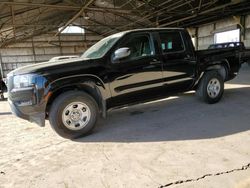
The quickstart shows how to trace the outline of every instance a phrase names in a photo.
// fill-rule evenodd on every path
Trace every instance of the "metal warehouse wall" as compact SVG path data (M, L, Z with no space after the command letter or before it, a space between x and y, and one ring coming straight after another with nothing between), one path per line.
M49 33L51 34L47 34L32 38L23 42L18 42L14 44L8 46L4 48L0 48L0 65L2 68L2 73L6 78L7 73L16 68L27 65L47 61L53 57L57 56L66 55L78 55L82 54L85 50L98 41L102 38L102 37L92 33L87 33L83 35L81 34L61 34L60 36L54 37L54 33Z
M196 38L196 47L198 47L198 49L206 49L209 45L214 43L214 34L218 32L221 32L235 29L240 28L241 30L241 41L245 42L246 47L250 47L250 15L246 16L236 17L234 17L221 20L214 23L204 25L197 28L190 28L190 32L194 38L195 36Z
M56 37L51 37L55 34L53 33L50 34L42 35L28 40L24 42L20 42L10 45L5 48L0 48L0 67L2 67L2 72L5 78L8 72L16 68L26 65L47 61L53 57L63 55L79 55L85 51L89 47L101 39L103 37L97 35L93 33L87 33L84 35L63 34ZM242 29L241 30L241 40L245 43L246 47L250 47L250 15L246 16L234 17L221 20L214 23L208 24L195 28L189 28L189 31L192 36L196 38L196 48L201 49L206 49L209 45L214 43L214 33L219 32L226 31L238 28Z

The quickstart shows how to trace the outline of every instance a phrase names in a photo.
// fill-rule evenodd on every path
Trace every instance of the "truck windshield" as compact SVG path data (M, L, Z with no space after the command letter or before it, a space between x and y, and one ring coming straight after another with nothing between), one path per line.
M82 58L88 58L93 59L100 58L105 55L108 51L116 42L116 41L124 35L124 33L119 33L112 35L105 38L101 40L91 47L86 51L85 52L82 56Z

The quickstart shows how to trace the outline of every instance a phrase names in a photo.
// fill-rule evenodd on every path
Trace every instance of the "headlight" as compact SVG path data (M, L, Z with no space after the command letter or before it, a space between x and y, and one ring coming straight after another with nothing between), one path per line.
M27 87L32 86L33 82L32 79L33 81L33 75L29 74L25 74L27 75L20 75L14 76L13 80L14 88L23 88Z

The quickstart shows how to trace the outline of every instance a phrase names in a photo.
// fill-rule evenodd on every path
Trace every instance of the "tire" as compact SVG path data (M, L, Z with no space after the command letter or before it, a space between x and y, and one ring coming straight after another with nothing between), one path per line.
M197 96L202 100L207 103L212 104L217 103L222 98L224 91L224 81L221 75L216 71L207 71L201 80L199 85L196 91Z
M49 121L52 127L57 134L64 138L70 139L74 139L91 133L95 126L97 122L99 115L98 106L95 100L91 96L84 92L78 91L70 91L62 94L56 98L51 107L49 114Z

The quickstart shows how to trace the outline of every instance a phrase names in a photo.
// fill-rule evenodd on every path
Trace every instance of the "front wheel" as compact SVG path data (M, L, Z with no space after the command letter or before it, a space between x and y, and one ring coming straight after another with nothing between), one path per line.
M224 82L222 76L216 71L208 71L210 72L206 72L201 81L196 92L199 98L206 102L207 103L211 104L216 103L220 100L223 94L224 90Z
M91 96L84 92L78 91L70 91L62 94L53 102L49 115L49 120L52 127L55 131L57 133L61 136L65 138L73 139L90 133L94 128L99 115L98 110L98 106L95 100Z

